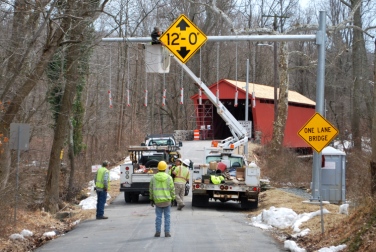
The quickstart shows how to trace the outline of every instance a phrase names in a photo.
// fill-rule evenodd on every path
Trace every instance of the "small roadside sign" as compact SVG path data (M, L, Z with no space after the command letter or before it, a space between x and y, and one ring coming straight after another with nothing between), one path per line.
M175 21L161 36L159 40L163 43L163 45L169 49L182 63L186 63L206 41L207 39L206 35L191 21L182 13Z
M97 172L100 167L101 169L101 165L92 165L91 167L92 173L96 173Z
M339 132L334 126L318 113L316 112L304 126L299 130L298 135L314 149L318 152L321 152L323 148L327 146L335 137Z

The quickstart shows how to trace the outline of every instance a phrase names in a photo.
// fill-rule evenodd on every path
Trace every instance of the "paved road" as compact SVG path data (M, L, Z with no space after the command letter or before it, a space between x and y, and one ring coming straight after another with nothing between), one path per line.
M105 208L105 215L109 216L109 220L89 220L80 224L72 231L44 245L35 251L73 252L98 251L157 251L166 252L173 251L196 252L247 251L268 252L285 251L282 246L262 230L248 225L245 212L240 209L239 204L229 203L211 202L208 208L191 207L191 194L185 198L186 206L182 211L177 211L176 207L172 208L171 217L171 238L154 238L155 228L155 216L154 209L149 204L148 198L141 197L139 203L125 203L121 193L111 205ZM193 159L197 157L190 157L188 153L195 153L193 146L186 142L183 147L183 157Z

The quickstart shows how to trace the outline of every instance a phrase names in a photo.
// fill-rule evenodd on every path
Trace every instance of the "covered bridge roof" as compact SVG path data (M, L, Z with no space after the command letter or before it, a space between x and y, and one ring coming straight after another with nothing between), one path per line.
M275 87L258 84L252 83L248 83L248 90L250 94L254 91L257 99L269 99L274 100L274 88ZM288 101L291 103L295 103L311 105L315 106L316 104L315 102L308 98L302 95L301 94L291 90L289 90L288 95ZM245 92L246 90L246 82L245 82L226 79L224 80L232 84ZM280 92L278 88L277 93Z

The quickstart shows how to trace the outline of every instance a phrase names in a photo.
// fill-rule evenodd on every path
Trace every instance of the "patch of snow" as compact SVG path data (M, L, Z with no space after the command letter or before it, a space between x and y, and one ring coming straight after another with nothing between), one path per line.
M19 234L13 234L9 236L10 239L15 240L24 240L25 239L23 235Z
M51 232L46 232L42 235L46 237L51 237L56 236L56 232L54 231L49 231Z
M342 245L327 247L319 249L318 252L337 252L341 251L347 247L345 244L342 244Z
M296 243L296 242L290 240L286 240L284 243L284 248L287 249L292 252L305 252L307 251L303 248L300 248Z
M296 232L300 232L299 226L304 222L305 222L312 218L321 214L321 212L322 211L318 210L317 211L309 213L305 213L298 215L298 217L297 219L292 226L295 233ZM330 213L327 209L323 209L323 214L327 214Z
M33 232L29 231L31 230L23 229L25 230L22 230L20 234L25 237L33 236Z
M349 204L343 204L339 206L339 213L342 214L348 215L348 210Z
M296 238L306 236L308 233L309 235L310 229L307 228L303 230L298 233L293 234L292 237Z

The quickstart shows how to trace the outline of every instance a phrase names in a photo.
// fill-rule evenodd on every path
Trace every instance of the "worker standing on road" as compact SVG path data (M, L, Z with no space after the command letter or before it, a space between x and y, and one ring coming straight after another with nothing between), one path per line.
M109 188L109 171L107 168L109 164L109 162L108 161L104 161L101 168L99 168L95 176L94 181L95 185L95 189L97 193L97 198L96 215L96 219L108 219L108 217L104 216L104 209L107 197L107 192Z
M174 158L175 163L174 164L169 171L169 173L172 177L173 179L175 178L175 174L171 173L178 167L181 166L182 162L182 160L180 157L179 159L177 155L175 155ZM173 202L172 200L171 206L177 206L177 203L175 199Z
M171 237L170 228L170 217L171 203L175 198L175 190L173 180L171 176L165 172L168 164L164 161L160 161L158 164L158 173L151 178L149 190L149 198L151 201L151 205L152 207L156 206L155 212L156 214L156 219L155 223L156 231L154 237L160 237L161 232L162 218L162 214L164 214L164 225L165 237Z
M176 169L171 173L175 175L174 182L175 187L176 199L178 206L177 210L181 210L185 205L184 202L185 186L188 181L189 183L189 175L190 177L189 168L190 161L189 159L185 159L180 166L176 167Z

